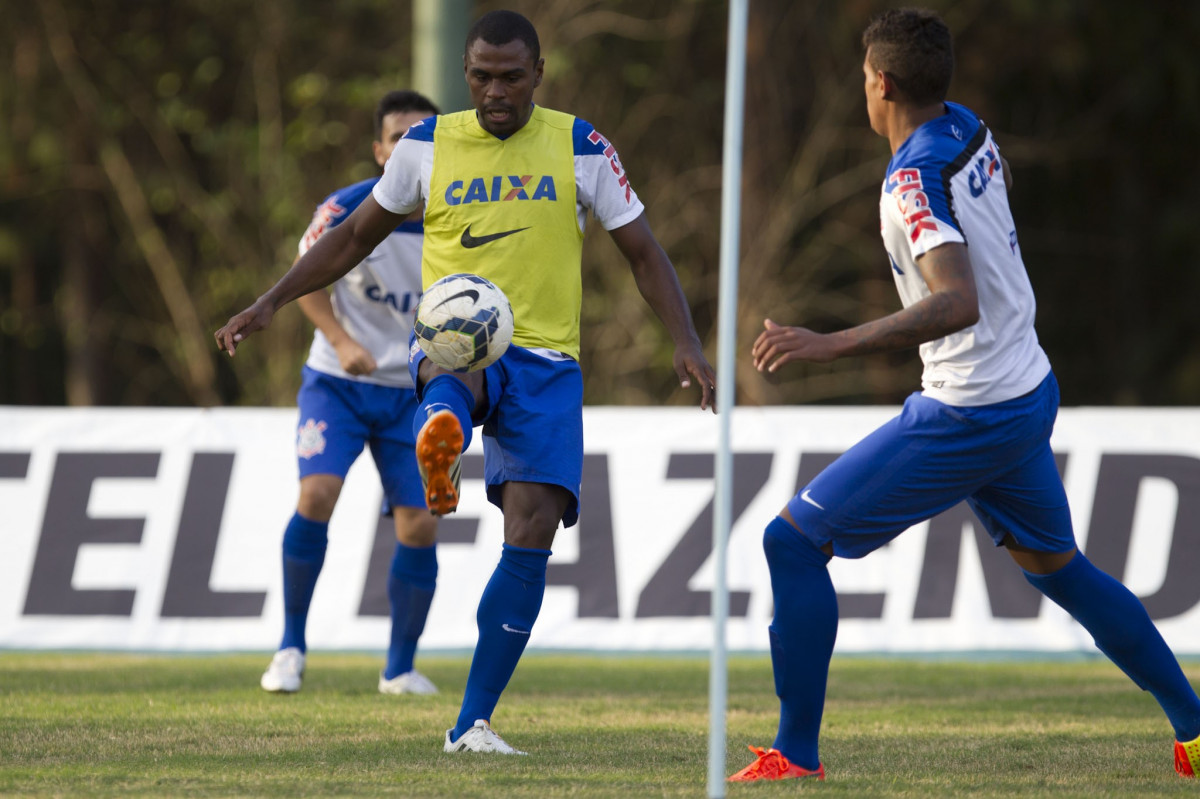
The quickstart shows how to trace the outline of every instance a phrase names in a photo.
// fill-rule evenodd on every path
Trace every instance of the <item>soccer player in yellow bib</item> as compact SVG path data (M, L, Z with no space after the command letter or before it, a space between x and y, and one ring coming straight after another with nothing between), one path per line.
M244 337L267 326L277 308L339 278L369 253L405 217L424 203L423 286L454 273L477 273L501 287L514 307L514 342L499 361L481 372L455 374L436 366L413 344L409 361L420 399L416 417L418 458L431 512L441 516L457 508L459 461L476 425L484 426L485 479L489 499L503 510L505 542L498 565L483 593L477 613L479 635L458 720L445 734L443 751L521 754L490 728L492 714L515 669L540 610L550 549L558 526L576 523L582 467L582 375L578 364L582 241L587 212L596 216L630 264L638 289L667 329L675 345L674 367L683 387L698 383L701 409L714 409L715 373L705 357L674 268L651 231L642 206L611 144L586 121L533 105L544 67L537 33L527 18L505 10L482 16L467 33L463 67L475 109L431 118L412 126L396 146L379 183L347 220L327 233L265 294L215 333L219 347L232 355Z

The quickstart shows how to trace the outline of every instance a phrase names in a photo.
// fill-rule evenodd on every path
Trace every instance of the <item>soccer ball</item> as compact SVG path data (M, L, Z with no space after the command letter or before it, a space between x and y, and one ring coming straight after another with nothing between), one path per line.
M418 343L428 358L441 367L456 372L469 372L482 369L499 359L511 343L514 327L513 313L507 297L496 285L478 275L462 273L448 276L437 281L425 291L417 307L415 329Z

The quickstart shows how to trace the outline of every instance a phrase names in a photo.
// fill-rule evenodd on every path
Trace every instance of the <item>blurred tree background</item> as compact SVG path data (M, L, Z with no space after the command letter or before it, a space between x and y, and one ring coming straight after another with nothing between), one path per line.
M172 3L130 3L123 0L40 0L7 8L0 40L0 405L291 405L312 332L297 309L287 308L233 360L218 355L211 333L283 274L315 205L333 189L373 175L371 113L380 94L411 81L411 3L392 0L178 0ZM975 108L992 128L1016 175L1012 200L1023 253L1039 298L1038 330L1060 377L1065 405L1200 405L1200 339L1192 304L1200 294L1200 184L1192 174L1200 131L1200 4L1133 4L1104 0L930 0L957 34L958 70L950 97ZM863 107L860 32L872 14L889 4L873 0L751 0L737 380L739 404L896 403L920 384L916 351L793 369L781 380L769 382L752 370L747 352L765 317L830 330L874 318L899 307L878 233L877 192L889 154L886 143L870 132ZM540 32L547 70L537 101L588 119L614 143L692 302L699 331L715 359L721 142L727 3L714 0L488 0L477 11L507 6L528 15ZM667 337L639 297L616 246L593 224L585 246L583 362L588 404L692 404L697 397L675 385Z

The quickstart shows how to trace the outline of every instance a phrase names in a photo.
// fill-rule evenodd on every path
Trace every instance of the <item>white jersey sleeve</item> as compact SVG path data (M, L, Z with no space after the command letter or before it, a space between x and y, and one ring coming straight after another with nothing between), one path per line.
M417 208L427 196L433 161L433 131L435 118L416 122L397 143L385 166L383 175L372 192L376 202L387 211L397 214L408 214Z
M581 229L583 229L588 208L606 230L613 230L631 222L643 213L645 208L631 186L615 148L586 121L576 118L573 131L575 176Z

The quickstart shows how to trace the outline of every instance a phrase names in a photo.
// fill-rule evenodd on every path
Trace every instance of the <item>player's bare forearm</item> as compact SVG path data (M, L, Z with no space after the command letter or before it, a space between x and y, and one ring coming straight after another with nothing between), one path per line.
M349 335L338 321L334 313L331 299L327 291L320 289L302 296L296 300L297 305L305 316L326 338L333 346Z
M917 266L931 292L928 296L900 311L855 327L829 334L820 334L805 328L780 326L769 320L764 321L765 330L756 340L752 350L755 368L773 372L786 363L796 361L827 362L846 357L901 350L939 339L975 324L979 319L978 299L972 271L963 244L945 244L917 258Z
M801 327L780 326L768 319L764 321L764 330L755 341L752 350L755 369L774 372L783 365L797 361L827 363L841 358L908 349L953 333L965 326L958 323L958 315L953 309L955 302L942 294L932 295L901 311L846 330L823 334Z
M700 408L717 412L715 392L716 377L715 371L705 356L688 307L672 270L672 281L674 288L661 293L648 289L646 284L639 281L639 290L667 329L674 343L673 365L683 388L691 387L693 378L701 390Z
M690 310L672 264L651 232L643 214L636 221L610 232L616 243L628 260L640 293L667 330L675 345L674 366L683 387L690 387L693 377L701 388L701 408L716 411L715 398L715 371L704 356L701 343L695 329Z
M246 337L269 326L276 311L289 302L326 286L351 269L357 262L353 257L352 243L353 235L351 229L341 230L348 222L325 234L289 269L287 273L249 307L233 317L214 334L219 348L234 356L237 347Z
M378 366L373 357L342 325L335 314L329 293L323 288L297 298L296 303L303 313L321 332L335 351L342 369L352 375L365 375L373 373Z
M663 324L677 347L693 343L699 345L699 337L694 327L689 308L674 270L664 256L662 261L656 264L631 264L640 294Z
M248 308L233 317L214 334L219 348L233 355L238 344L251 334L268 326L277 310L289 302L329 285L348 272L368 255L404 217L385 211L369 195L345 221L322 235L306 253L298 259L283 277Z
M945 337L970 325L978 318L977 311L973 318L964 313L965 298L948 291L931 295L898 312L861 325L831 334L839 357L845 357L895 351L916 347L923 343Z
M947 243L926 252L915 261L930 292L928 296L902 310L877 320L834 334L838 341L841 357L907 349L950 335L976 323L979 318L977 290L965 245L958 243Z
M640 294L666 327L677 347L688 342L699 343L686 300L671 262L651 232L644 213L635 220L610 232L616 244L628 261Z
M355 233L354 226L348 221L328 231L315 243L263 297L273 304L273 310L277 310L292 301L330 285L348 272L371 252L374 246Z

